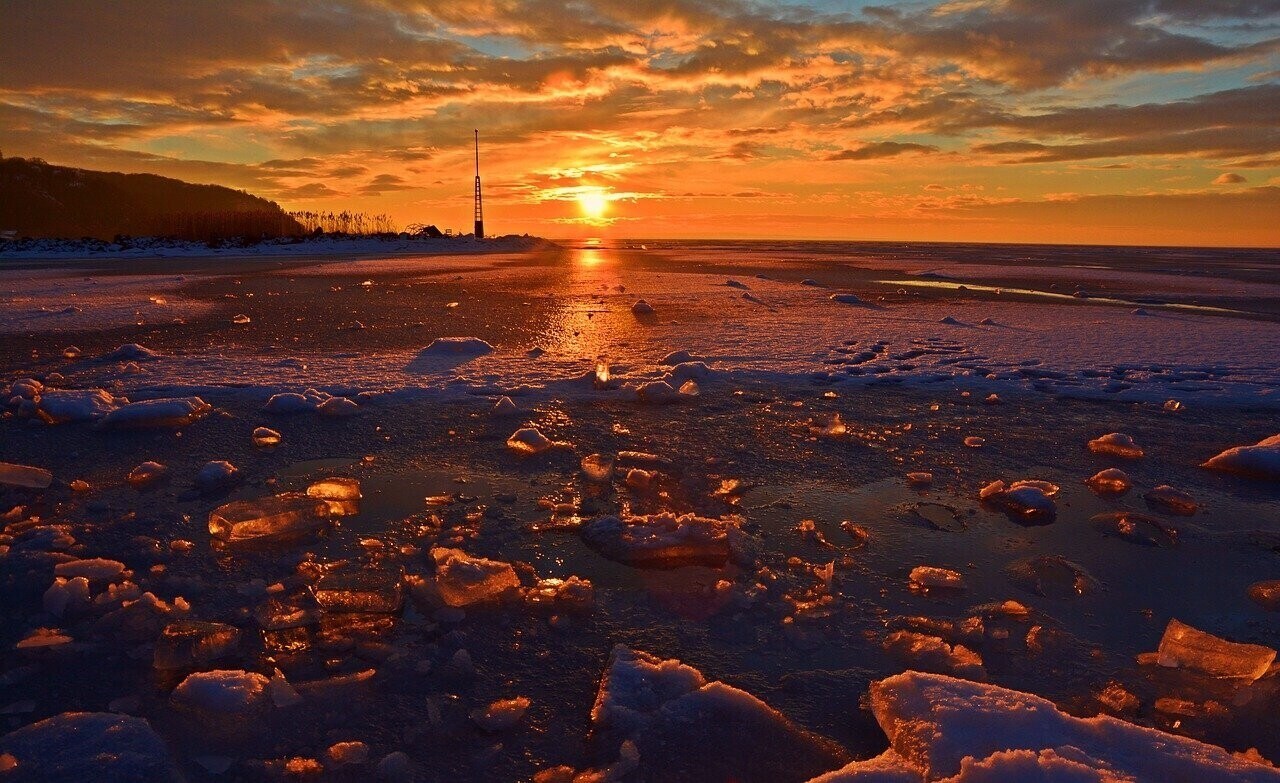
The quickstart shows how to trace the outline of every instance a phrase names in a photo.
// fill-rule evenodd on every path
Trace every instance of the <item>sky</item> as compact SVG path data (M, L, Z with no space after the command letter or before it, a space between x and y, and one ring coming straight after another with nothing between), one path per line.
M0 0L0 151L65 165L156 174L244 189L298 210L359 210L469 232L472 217L473 129L479 129L487 231L559 237L783 238L1280 246L1280 0L946 0L939 2L681 0Z

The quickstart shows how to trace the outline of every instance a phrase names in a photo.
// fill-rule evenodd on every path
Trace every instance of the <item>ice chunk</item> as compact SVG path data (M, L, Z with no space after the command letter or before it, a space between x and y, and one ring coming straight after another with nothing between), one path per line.
M260 426L254 429L252 435L252 439L255 445L260 448L272 448L278 445L282 442L282 437L280 433L272 429Z
M207 415L213 408L198 397L158 399L126 404L106 414L100 421L100 426L107 428L179 427L188 425Z
M1121 511L1095 515L1089 520L1095 528L1106 534L1118 537L1129 542L1149 546L1172 547L1178 544L1178 530L1173 526L1156 517L1134 511Z
M847 754L831 741L798 728L773 708L746 692L719 682L707 682L700 672L675 660L665 660L618 645L602 678L592 713L593 732L603 741L623 745L633 742L639 754L621 753L639 766L637 780L740 781L744 783L802 780L848 762Z
M842 294L834 294L829 297L830 300L837 303L865 305L865 301L862 298L855 294L849 293L844 293Z
M332 516L351 516L359 513L359 506L358 501L362 499L360 484L357 479L346 477L328 477L309 485L306 492L308 496L325 500L328 504L329 512Z
M399 751L388 754L381 759L375 767L374 780L380 783L414 783L417 779L416 765L406 753Z
M518 430L509 437L506 442L507 447L521 456L529 456L539 454L555 448L571 448L570 444L551 440L534 427L526 427Z
M581 468L585 478L589 481L596 483L606 483L611 480L614 468L613 461L597 453L583 458L581 462Z
M96 421L110 413L126 401L100 389L79 389L75 390L46 390L38 396L37 415L46 422L55 423Z
M873 714L889 738L890 747L928 780L949 779L973 768L976 760L1002 771L986 776L958 777L954 781L1115 781L1233 781L1237 783L1258 783L1280 779L1274 769L1189 738L1138 726L1107 715L1082 720L1059 711L1052 702L1030 694L935 674L907 672L873 683L870 698ZM1029 751L1042 760L1053 760L1041 750L1072 758L1095 773L1049 776L1038 765L1012 764L1009 754Z
M1088 447L1091 452L1106 455L1127 459L1136 459L1144 456L1144 450L1137 445L1132 437L1124 433L1112 432L1099 437L1088 442Z
M334 396L325 399L317 405L315 409L320 415L330 417L346 417L353 416L359 413L359 404L345 397Z
M979 436L969 436L964 438L963 443L966 447L973 448L980 448L984 447L986 442L984 437Z
M102 558L88 558L59 563L55 567L54 572L56 576L71 579L82 577L92 582L102 584L120 579L125 571L125 565L121 562L114 560Z
M19 650L53 648L68 644L73 641L72 637L62 633L58 629L46 628L37 628L22 639L14 647Z
M134 468L128 475L126 480L133 487L140 489L158 481L167 474L168 469L165 465L152 461L147 461Z
M269 398L263 409L269 412L276 413L298 413L314 410L318 402L300 393L287 392L276 394Z
M225 488L238 480L240 472L238 468L226 460L208 461L197 473L195 479L195 486L204 492L209 492Z
M330 762L338 766L365 764L369 757L369 746L361 741L336 742L327 749L326 755Z
M13 759L8 771L0 764L0 778L7 780L41 781L45 783L79 783L83 781L98 783L170 783L181 778L171 760L165 743L144 719L110 713L66 712L21 728L0 738L0 758Z
M234 652L240 641L241 633L238 628L223 623L183 620L166 625L155 645L154 658L154 668L165 670L203 667Z
M533 606L544 606L553 609L561 609L583 611L590 610L594 604L594 586L590 581L576 576L571 576L566 579L553 578L539 579L536 585L523 591L524 600Z
M741 544L742 534L735 518L714 519L688 514L680 515L665 512L647 516L605 517L597 518L583 527L581 534L586 543L610 559L638 567L664 568L693 563L721 565L727 562Z
M64 358L71 359L77 359L82 353L81 349L75 346L67 346L62 349L62 354Z
M1237 446L1224 451L1202 464L1204 468L1275 481L1280 481L1280 433L1262 440L1251 446Z
M678 392L668 383L662 380L655 380L637 387L637 393L643 402L661 404L674 402L680 399Z
M92 601L89 578L81 576L69 578L56 577L54 582L43 595L42 604L44 611L59 618L82 611L90 606Z
M944 568L928 566L916 566L910 573L910 581L913 585L924 588L964 589L964 580L962 575L956 571Z
M376 568L367 568L359 570L330 572L322 576L312 588L317 603L325 612L340 613L363 613L394 614L400 611L403 601L402 575L398 571Z
M644 299L639 299L632 305L631 310L632 313L637 316L654 314L655 312L654 308Z
M658 363L665 366L671 366L678 365L689 362L700 361L698 357L685 350L680 350L666 354Z
M175 689L171 697L175 704L212 715L242 715L265 705L268 679L261 674L237 670L215 670L190 674Z
M493 416L500 417L515 415L519 413L519 409L509 396L501 396L490 411Z
M247 324L251 322L251 318L247 315L243 314L237 314L231 318L232 323L239 325Z
M903 630L891 633L885 637L883 645L886 651L913 667L926 671L950 673L973 679L985 679L986 674L981 657L975 652L960 644L953 645L936 636Z
M926 486L932 483L933 479L932 473L928 472L908 472L906 476L908 483L914 486Z
M145 361L158 358L163 355L138 343L128 343L101 357L107 361Z
M327 501L300 493L287 493L251 501L236 501L219 507L209 514L208 526L211 536L224 541L235 542L264 539L288 538L314 532L325 526L330 518L329 505Z
M519 587L519 580L512 566L508 563L470 556L458 549L438 547L431 550L431 556L435 564L435 585L441 598L448 606L460 607L501 598L506 593Z
M46 489L52 484L52 473L42 468L28 466L4 462L0 462L0 484L15 487L35 489Z
M1085 483L1095 492L1100 494L1113 493L1117 494L1126 492L1133 486L1126 472L1116 468L1107 468L1086 479Z
M1153 508L1171 514L1183 516L1193 516L1199 508L1198 502L1188 493L1168 485L1160 485L1144 494L1144 500Z
M471 720L484 730L492 732L502 731L513 727L521 720L531 703L527 697L517 697L510 699L497 700L486 707L473 709L470 713Z
M435 339L419 353L419 357L448 356L454 357L463 356L479 356L494 352L494 346L484 340L473 337L442 337Z
M1056 513L1056 507L1052 499L1060 489L1051 483L1037 480L1023 480L1007 485L1003 481L997 480L986 485L979 491L979 498L983 501L999 506L1011 513L1026 517L1051 517Z
M1172 618L1167 626L1158 648L1157 661L1161 666L1188 669L1216 678L1245 680L1251 682L1266 674L1276 657L1276 650L1264 646L1231 642L1194 628Z
M696 381L690 380L683 383L679 388L677 393L681 399L692 399L700 396L701 390Z
M1270 611L1280 611L1280 580L1266 580L1253 583L1248 589L1247 593L1250 599L1263 608Z

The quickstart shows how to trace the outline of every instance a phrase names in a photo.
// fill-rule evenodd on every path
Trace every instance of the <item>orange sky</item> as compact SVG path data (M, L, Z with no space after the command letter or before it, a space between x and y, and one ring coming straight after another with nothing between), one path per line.
M125 4L47 0L7 7L0 35L0 145L4 152L93 168L150 172L247 189L294 209L356 209L463 230L471 226L472 128L480 128L489 233L633 237L774 237L1280 246L1280 5L1272 0L964 0L867 4L854 0L763 4L731 0L597 0L573 4L538 0L341 0L321 5L245 0L195 3L142 0Z

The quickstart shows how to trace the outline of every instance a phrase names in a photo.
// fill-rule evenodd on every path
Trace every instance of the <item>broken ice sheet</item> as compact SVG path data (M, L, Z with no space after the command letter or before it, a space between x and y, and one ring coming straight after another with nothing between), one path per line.
M323 575L312 588L317 603L324 611L334 613L376 613L391 614L399 612L403 602L402 573L388 569L374 568L366 568L357 570L341 570Z
M219 507L210 513L208 524L210 534L217 539L230 542L288 538L314 533L327 525L330 518L329 501L299 493L286 493L249 501L236 501Z
M1190 669L1215 678L1240 679L1251 682L1265 675L1276 658L1276 650L1264 646L1231 642L1194 628L1175 619L1171 619L1160 642L1156 660L1163 667Z
M238 628L224 623L182 620L166 625L155 645L154 666L158 669L179 669L203 666L232 653L239 644L241 633Z
M494 600L519 587L519 580L512 566L508 563L470 556L458 549L438 547L431 550L431 557L435 564L435 587L444 603L452 607L463 607L478 603Z

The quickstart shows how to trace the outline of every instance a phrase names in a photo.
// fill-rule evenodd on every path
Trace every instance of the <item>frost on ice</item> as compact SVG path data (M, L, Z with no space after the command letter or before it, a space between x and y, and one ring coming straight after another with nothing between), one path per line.
M1280 481L1280 433L1262 440L1251 446L1239 446L1227 449L1202 464L1203 468L1274 481Z
M740 553L745 537L734 518L712 519L689 514L680 515L665 512L646 516L609 516L597 518L583 527L581 534L586 543L609 559L639 567L665 568L694 563L712 565L722 565Z
M835 743L797 727L773 708L746 692L720 682L708 682L699 671L676 660L665 660L618 644L602 677L591 717L594 737L608 750L631 742L638 751L638 779L771 781L801 780L844 764L848 755Z

